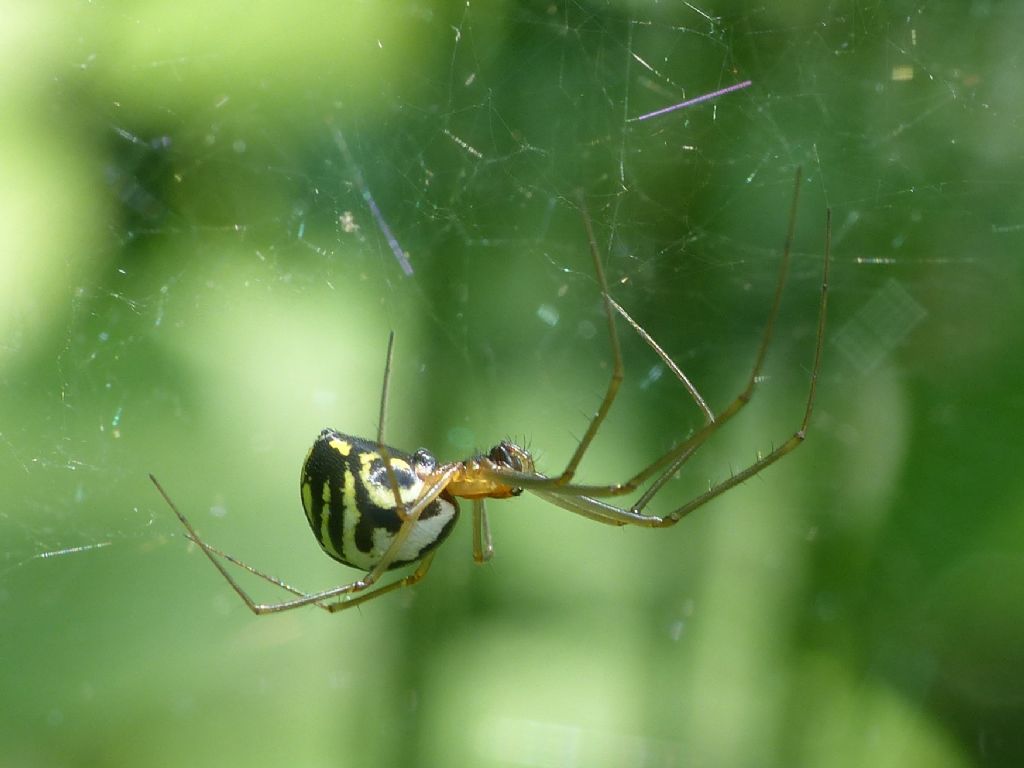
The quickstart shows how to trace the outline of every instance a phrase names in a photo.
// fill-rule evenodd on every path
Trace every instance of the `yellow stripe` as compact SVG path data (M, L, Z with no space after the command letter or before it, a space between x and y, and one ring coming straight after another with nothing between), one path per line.
M352 444L346 441L335 438L330 441L329 445L340 453L343 457L348 457L352 450Z
M310 483L304 481L301 486L301 491L302 501L304 508L307 512L307 516L312 524L313 521L311 516L313 507L312 506L312 491Z
M365 452L360 455L361 468L360 473L360 479L366 491L371 502L382 509L394 509L396 505L394 494L385 476L384 482L373 482L372 477L372 466L374 462L384 460L378 452ZM405 505L411 505L417 499L422 488L422 483L415 474L410 464L403 459L392 457L390 463L395 472L404 471L415 480L410 488L399 487L399 496Z

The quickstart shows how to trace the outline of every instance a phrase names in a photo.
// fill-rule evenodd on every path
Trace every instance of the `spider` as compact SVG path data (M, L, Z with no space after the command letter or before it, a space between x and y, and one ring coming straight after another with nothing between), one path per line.
M458 497L472 501L473 555L476 562L485 562L494 553L483 500L517 497L525 490L550 503L600 523L617 526L667 527L774 463L804 442L812 413L823 352L831 239L831 212L827 210L823 274L810 382L801 425L787 440L768 453L664 515L646 514L645 508L690 457L750 401L771 340L790 261L800 183L797 170L788 225L774 296L746 386L724 409L715 414L661 347L611 298L590 220L584 215L591 254L604 305L613 364L607 391L562 473L552 476L539 473L528 450L510 441L502 441L485 454L444 464L423 448L410 454L386 445L383 436L395 334L389 336L376 441L323 429L305 459L300 478L301 499L311 530L325 553L339 562L366 571L359 580L313 593L303 592L206 543L153 475L149 477L184 528L189 539L196 543L251 611L259 616L313 604L333 614L417 582L426 575L438 547L450 533L459 515ZM572 483L578 467L612 406L624 374L614 314L622 316L682 382L705 415L704 425L626 481L599 486ZM291 598L274 603L257 603L239 584L222 561L238 566L292 594ZM646 487L635 504L626 509L604 500ZM414 565L414 571L390 583L379 583L389 569Z

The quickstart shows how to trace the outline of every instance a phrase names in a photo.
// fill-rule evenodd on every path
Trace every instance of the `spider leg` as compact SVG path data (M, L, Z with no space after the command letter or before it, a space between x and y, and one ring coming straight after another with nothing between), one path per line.
M743 409L752 398L774 331L788 274L794 237L800 185L802 172L797 168L785 242L773 299L750 373L744 388L732 402L688 438L678 443L660 457L624 482L608 485L593 485L571 484L564 480L565 473L557 477L547 477L504 471L500 474L512 484L534 491L542 490L547 492L571 496L610 497L632 493L653 477L657 476L656 485L666 482L660 478L665 474L672 475L712 436ZM611 387L594 421L603 420L614 394ZM593 422L573 457L577 460L596 429ZM825 302L824 287L819 308L819 323L822 335L818 340L819 347L823 342L823 327ZM614 347L616 363L621 364L616 336ZM603 287L606 287L602 270L599 274ZM828 260L828 245L826 245L826 273ZM607 306L612 307L611 301L606 293Z
M807 433L815 402L824 346L831 253L831 209L826 214L826 239L821 294L819 305L814 356L803 417L799 427L787 440L769 453L665 515L661 516L644 514L643 509L669 478L703 441L693 443L689 451L676 456L666 472L660 475L651 486L631 508L624 509L584 494L570 494L571 487L552 487L539 480L533 484L525 480L522 485L546 501L590 519L614 525L632 524L647 527L665 527L673 525L689 513L757 474L802 444ZM718 426L720 419L707 427ZM690 445L692 441L683 444Z
M318 607L323 608L333 613L349 608L392 591L415 584L428 572L436 551L427 554L419 563L414 571L410 574L393 582L380 586L376 589L356 595L347 599L327 604L317 603Z
M343 600L333 603L315 603L316 606L331 613L350 607L387 592L403 587L412 585L421 579L429 569L432 558L435 553L431 551L420 563L413 573L396 581L380 587L375 590L358 595L347 600ZM251 566L232 555L210 545L205 545L205 548L235 565L299 597L305 597L306 593L277 578L263 572ZM193 539L190 534L186 534L187 538L202 547L204 544Z
M624 376L624 369L620 344L616 328L612 302L598 247L596 241L591 220L581 193L581 205L591 253L603 300L613 361L609 384L603 399L591 420L583 437L562 473L549 481L558 486L566 486L573 478L582 459L611 408Z
M619 526L629 524L643 525L646 516L633 514L626 510L595 498L573 495L568 495L549 490L531 489L532 493L547 502L597 522Z
M674 374L684 386L696 404L706 416L706 424L715 421L715 415L697 389L687 376L645 329L617 302L609 296L608 299L613 307L631 326L635 331L659 357L662 361Z
M194 538L189 532L184 536L198 546L239 567L264 580L299 597L304 597L306 593L290 585L282 580L263 572L228 553ZM326 608L326 606L320 605L320 607Z
M203 552L234 590L254 613L260 613L259 607L238 584L216 556L220 552L208 546L197 533L188 518L181 512L154 475L150 473L149 478L186 530L188 538L200 546ZM251 571L248 566L242 566Z
M378 448L382 458L390 487L395 501L395 508L401 519L406 519L405 505L400 495L398 482L394 471L390 453L384 441L384 437L391 375L395 334L393 330L389 332L386 356L386 362L383 379L380 403L377 438Z
M333 603L315 603L316 606L331 613L350 607L393 590L414 584L422 578L428 571L435 552L430 552L420 563L412 574L380 587L376 590L369 591L351 598ZM277 578L263 572L229 554L210 545L205 545L206 549L237 566L299 597L305 597L306 593ZM193 539L190 534L186 534L187 538L202 547L204 544Z
M812 365L806 405L800 427L783 443L745 468L718 483L674 511L665 516L665 525L673 524L690 512L735 486L757 474L796 448L805 440L816 398L824 346L831 253L831 210L827 209L821 293L819 303L814 358ZM646 506L653 494L648 492L633 506L632 511L639 512ZM656 482L654 487L658 487L675 472L678 466L671 466ZM684 455L680 464L688 457Z
M186 530L189 538L196 543L250 610L257 615L280 612L312 604L319 604L330 599L370 589L391 565L422 513L445 489L458 469L457 465L446 465L425 482L423 491L415 504L403 514L404 521L378 563L362 578L347 584L313 593L300 593L293 599L275 603L258 603L242 588L217 557L221 553L206 544L198 534L188 519L178 508L154 476L150 473L150 479ZM424 569L422 561L414 574L378 588L350 600L319 606L334 612L352 603L363 602L393 589L413 583L425 574L429 564ZM298 592L284 583L256 572L287 591ZM241 566L253 572L257 571L248 566Z

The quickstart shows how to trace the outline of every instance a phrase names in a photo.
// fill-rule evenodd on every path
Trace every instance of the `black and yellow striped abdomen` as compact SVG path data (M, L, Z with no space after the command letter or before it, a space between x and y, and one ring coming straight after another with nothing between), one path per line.
M378 443L325 429L318 436L305 460L300 480L301 497L307 518L314 535L326 553L343 564L369 571L380 561L402 524ZM458 504L448 493L443 493L424 509L390 567L398 567L418 560L444 540L450 532L458 515ZM428 451L420 450L411 455L389 447L388 452L403 504L408 509L416 502L424 486L422 478L436 469L438 462Z

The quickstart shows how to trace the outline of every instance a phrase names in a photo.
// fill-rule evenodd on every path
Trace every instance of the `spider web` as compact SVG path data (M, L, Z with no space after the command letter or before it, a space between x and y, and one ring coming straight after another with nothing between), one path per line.
M601 394L608 354L579 202L583 194L619 297L660 331L686 321L682 353L704 363L720 342L700 335L739 310L729 295L755 285L760 299L766 295L774 265L743 265L776 258L793 166L808 162L810 146L781 138L770 81L674 115L637 122L644 114L741 81L732 21L691 5L659 18L602 13L577 5L511 9L505 25L469 4L423 20L407 8L360 43L385 63L360 64L360 77L331 82L328 71L297 89L298 70L279 74L263 94L227 91L228 74L202 56L99 62L84 43L78 86L107 78L123 89L206 77L178 102L138 98L139 119L123 118L126 104L100 104L92 116L104 145L108 210L115 214L96 260L68 263L71 288L47 394L61 404L44 449L26 451L25 433L4 436L26 484L39 468L54 473L73 494L94 499L138 473L120 447L131 432L146 434L145 410L157 405L189 430L234 396L295 386L334 420L350 375L327 364L347 357L353 335L372 355L358 370L362 404L344 395L356 412L372 413L386 331L394 327L400 339L395 387L415 390L418 402L440 401L456 377L461 394L459 407L415 406L411 417L398 406L389 433L396 444L423 438L423 411L457 423L443 435L453 456L484 448L503 433L476 429L497 393L513 393L502 427L539 442L538 427L568 409L579 416L554 436L563 447L582 431L592 398ZM10 558L13 562L130 535L118 526L101 533L77 516L53 526L28 521L51 520L65 504L36 500L44 509L12 521L26 526ZM158 349L164 342L192 361L230 351L264 357L253 370L240 370L202 405L182 401L183 361ZM450 31L420 54L432 63L413 86L390 77L387 54L426 24ZM309 329L296 322L266 356L243 345L266 335L256 304L305 307ZM729 219L772 233L771 246L731 234ZM222 322L219 351L197 342L203 322ZM517 361L535 366L525 373L538 397L518 398ZM639 387L651 387L665 372L649 354ZM744 331L753 334L766 302L752 302ZM222 443L229 452L239 421L224 417ZM529 64L553 58L557 67L539 78ZM790 65L797 66L806 40L789 43ZM363 107L374 88L393 89L368 110ZM146 112L182 114L176 121L141 119ZM138 529L134 504L122 510L128 529ZM565 353L583 338L585 362ZM498 317L487 315L495 294L502 295ZM758 215L757 194L775 201ZM360 419L354 428L371 433L373 420ZM573 369L581 374L568 388L562 382ZM284 356L286 375L273 371Z
M561 470L606 388L611 357L583 219L590 217L613 295L691 377L714 409L729 403L748 375L774 289L795 170L804 168L793 262L777 333L749 416L670 482L652 510L662 514L786 439L799 422L813 349L826 207L834 209L834 303L817 421L824 448L789 485L802 489L775 507L812 507L780 533L754 527L764 559L794 554L795 542L853 538L864 548L890 524L898 541L927 541L899 574L918 586L970 559L958 547L999 529L954 520L937 536L931 514L954 497L931 477L900 493L901 475L941 465L914 459L914 445L952 456L977 446L973 505L1019 498L1010 473L994 477L994 427L956 442L973 420L962 394L980 381L1012 381L1020 338L1020 202L1018 12L996 3L427 3L235 10L224 6L114 8L100 3L12 13L11 35L41 40L32 74L18 74L5 206L12 226L6 283L0 444L7 502L0 511L0 597L13 606L94 605L97 592L137 604L181 584L180 534L145 478L152 471L215 543L294 583L331 585L338 571L316 552L299 512L294 476L312 438L324 426L373 436L388 331L397 337L387 442L408 450L423 445L445 460L472 455L506 436L528 443L547 473ZM499 530L499 550L542 583L629 600L630 563L703 559L697 544L615 538L538 505ZM617 402L580 471L584 482L622 481L702 423L700 411L649 346L620 321L627 376ZM654 591L672 615L650 619L678 639L690 624L691 598L669 587ZM541 724L500 712L480 717L500 734L555 733L563 747L571 724ZM831 549L793 556L822 586L813 610L830 613ZM686 753L673 738L635 737L597 751L621 757L643 740L669 763ZM908 690L928 675L894 655L878 663ZM995 675L964 674L970 693L992 703ZM529 753L532 740L514 757L517 764L562 764L557 751ZM12 612L12 626L34 630L35 607ZM566 541L595 556L565 568ZM889 585L892 565L856 574ZM439 582L471 591L454 565ZM702 512L694 541L712 539ZM989 403L1010 397L993 383Z
M843 73L822 68L823 50L841 54L857 41L864 17L824 15L787 25L765 7L732 16L690 4L636 14L569 3L509 8L503 17L467 4L419 15L410 8L366 23L331 70L260 71L247 89L232 79L250 58L174 56L173 37L164 56L100 60L85 40L72 90L96 81L139 93L135 106L101 101L90 116L104 145L108 211L115 214L96 260L70 262L65 331L52 324L57 354L46 401L61 403L37 452L26 448L25 433L4 436L27 485L34 466L52 470L72 493L84 494L82 475L95 475L92 497L138 473L134 464L122 474L124 421L145 434L147 408L158 404L188 430L238 395L251 393L253 411L266 402L313 400L329 424L340 419L369 434L376 424L338 411L342 400L357 413L373 413L383 339L392 327L399 337L396 390L418 401L409 414L399 402L388 435L405 446L445 428L436 449L451 458L484 448L504 433L523 434L559 463L601 391L608 354L578 200L586 200L618 299L698 377L743 376L737 356L757 338L779 250L793 168L807 168L794 288L810 299L830 162L849 140L826 133L838 118L814 84ZM882 143L952 102L958 86L898 47L891 52L894 87L917 66L931 84L916 115L864 136ZM168 345L200 367L229 349L247 357L202 404L182 402L183 360L166 353ZM656 358L637 350L633 383L657 391L649 410L671 408L682 432L698 422ZM43 538L21 536L12 561L96 541L97 531L71 519ZM858 200L837 232L838 243L873 224L904 188L896 182L863 212ZM434 33L417 54L425 65L407 81L395 76L400 49L425 29ZM750 79L756 61L757 80L748 89L641 122L644 115ZM287 333L270 342L259 305L264 302L283 313L298 306ZM240 420L225 415L211 430L229 452ZM289 424L286 410L256 438L260 452ZM217 349L196 342L206 321L220 322ZM356 337L368 355L356 368L347 346ZM578 417L547 434L541 429L568 411ZM884 356L886 348L870 336L862 355ZM904 17L898 33L888 39L908 38L913 23ZM133 505L123 509L129 529L138 529ZM814 317L806 311L796 332L805 335ZM668 433L658 439L651 457L675 439ZM50 520L53 509L14 520ZM443 402L457 380L459 404ZM140 369L161 374L137 381Z

